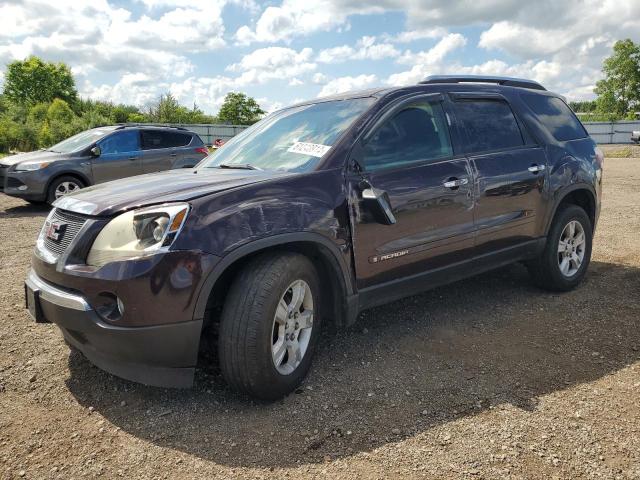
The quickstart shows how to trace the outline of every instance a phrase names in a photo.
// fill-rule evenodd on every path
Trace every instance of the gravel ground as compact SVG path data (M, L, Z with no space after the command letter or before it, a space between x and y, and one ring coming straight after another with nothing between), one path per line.
M81 355L69 352L55 326L32 324L23 306L23 280L28 268L30 252L46 211L0 194L0 227L2 295L0 306L0 478L236 478L608 478L640 479L640 158L606 160L604 203L589 274L581 288L563 295L545 293L532 287L523 266L515 265L363 313L355 328L338 334L325 334L312 372L299 392L272 404L258 404L229 391L213 369L199 369L195 388L183 391L146 387L119 379L92 367Z

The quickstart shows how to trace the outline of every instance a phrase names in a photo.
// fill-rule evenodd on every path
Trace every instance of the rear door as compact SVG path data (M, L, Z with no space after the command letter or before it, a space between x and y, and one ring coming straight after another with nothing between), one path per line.
M528 133L522 122L518 120L507 100L501 94L474 92L451 94L456 122L460 128L464 149L475 172L474 190L477 202L474 211L477 232L476 243L476 253L480 255L526 244L540 235L539 223L543 220L544 212L543 198L547 176L546 154Z
M112 180L142 174L142 170L139 131L135 129L124 129L116 132L98 141L97 144L101 151L100 155L91 160L94 183L100 183Z
M352 172L349 185L352 208L353 248L358 285L363 303L376 304L376 288L409 277L445 267L472 256L474 242L472 174L468 160L453 151L449 130L440 95L425 95L404 101L390 109L356 147L353 156L362 171ZM367 191L385 192L396 224L383 224L373 214Z
M159 129L143 129L141 132L141 138L143 155L142 156L142 168L144 173L148 173L166 170L170 169L177 158L178 154L167 138L167 132Z

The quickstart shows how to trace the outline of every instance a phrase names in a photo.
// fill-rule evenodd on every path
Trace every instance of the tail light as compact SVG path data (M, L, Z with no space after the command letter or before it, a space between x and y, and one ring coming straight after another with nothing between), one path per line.
M207 148L208 147L203 146L201 147L197 147L195 150L196 153L200 153L206 155L210 154Z

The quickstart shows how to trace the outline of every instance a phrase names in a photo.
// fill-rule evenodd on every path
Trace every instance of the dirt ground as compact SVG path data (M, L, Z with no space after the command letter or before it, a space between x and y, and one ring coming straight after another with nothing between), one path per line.
M229 391L213 369L199 369L194 389L184 391L152 388L121 380L92 367L80 354L70 354L55 326L33 324L23 307L23 284L33 244L46 212L0 194L0 261L0 478L400 478L640 478L640 158L607 159L602 213L596 236L592 263L586 280L576 291L558 296L533 288L522 265L516 265L365 312L353 329L336 335L326 334L310 375L299 392L272 404L258 404Z

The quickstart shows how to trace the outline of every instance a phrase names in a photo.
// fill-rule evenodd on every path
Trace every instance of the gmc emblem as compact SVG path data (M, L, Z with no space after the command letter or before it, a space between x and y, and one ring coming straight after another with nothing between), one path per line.
M66 228L67 224L62 222L54 221L49 224L46 228L46 237L54 241L58 241L63 234Z

